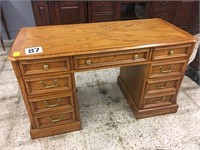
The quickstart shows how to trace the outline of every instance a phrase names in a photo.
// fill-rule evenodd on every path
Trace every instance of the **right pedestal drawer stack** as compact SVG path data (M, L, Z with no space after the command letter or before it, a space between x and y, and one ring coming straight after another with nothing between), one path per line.
M188 58L192 44L183 44L185 45L180 45L163 47L155 48L153 52L152 61L150 68L144 95L144 103L143 108L154 108L159 107L176 104L176 100L177 92L183 76L182 77L183 72L185 69L187 64Z

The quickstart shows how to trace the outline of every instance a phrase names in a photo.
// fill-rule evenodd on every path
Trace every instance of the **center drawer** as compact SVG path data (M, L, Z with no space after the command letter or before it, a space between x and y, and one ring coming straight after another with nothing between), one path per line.
M72 85L71 74L63 74L65 75L49 76L36 77L30 78L31 77L27 78L24 79L26 88L28 95L42 94L46 93L55 92L66 90L68 90L72 89Z
M77 56L74 57L74 63L75 69L83 69L97 67L112 65L119 65L131 63L142 62L148 61L149 53L149 49L142 49L140 50L132 50L121 52L114 52L98 54L87 55Z

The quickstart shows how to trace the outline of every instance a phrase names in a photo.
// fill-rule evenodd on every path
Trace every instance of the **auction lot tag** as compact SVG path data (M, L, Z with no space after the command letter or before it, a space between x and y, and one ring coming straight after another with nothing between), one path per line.
M43 51L42 47L40 46L36 47L26 48L25 51L26 55L34 54L38 53L42 53Z
M15 57L20 56L20 52L14 52L13 55Z

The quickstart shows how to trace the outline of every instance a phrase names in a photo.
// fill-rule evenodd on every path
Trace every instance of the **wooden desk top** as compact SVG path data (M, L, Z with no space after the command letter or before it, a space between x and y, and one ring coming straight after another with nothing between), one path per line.
M56 57L63 56L71 56L76 55L98 53L112 51L120 51L129 49L133 49L162 46L177 44L188 42L196 41L196 38L182 30L160 19L146 19L142 20L123 21L100 23L82 24L66 25L48 26L36 27L22 28L19 32L12 47L8 59L12 61L23 60L35 59ZM41 46L43 50L43 53L28 55L25 54L25 48L36 47ZM19 56L13 56L14 52L18 52Z

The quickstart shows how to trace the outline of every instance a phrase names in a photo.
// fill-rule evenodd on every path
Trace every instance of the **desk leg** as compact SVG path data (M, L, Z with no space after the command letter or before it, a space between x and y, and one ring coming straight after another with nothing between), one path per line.
M137 119L137 115L140 109L142 109L143 102L143 98L146 80L147 80L147 75L148 65L139 65L139 66L121 67L120 70L120 74L117 81L120 88L123 94L132 110L136 117Z

